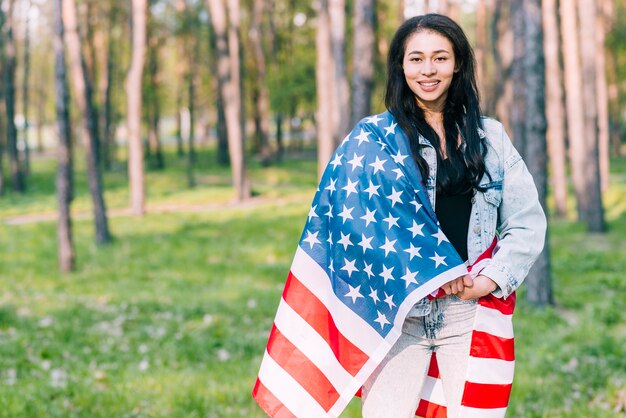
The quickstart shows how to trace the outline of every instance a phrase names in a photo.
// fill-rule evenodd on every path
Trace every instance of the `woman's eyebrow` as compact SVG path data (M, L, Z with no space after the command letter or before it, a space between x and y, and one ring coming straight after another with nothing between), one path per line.
M449 51L444 49L439 49L441 50L432 51L432 54L445 53L449 53ZM408 53L407 55L414 54L424 54L424 52L415 50Z

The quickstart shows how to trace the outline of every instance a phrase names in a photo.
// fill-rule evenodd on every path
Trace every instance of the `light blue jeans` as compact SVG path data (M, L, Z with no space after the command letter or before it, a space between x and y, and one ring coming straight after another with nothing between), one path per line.
M362 412L364 418L413 418L420 399L420 395L433 351L437 352L437 360L447 405L448 418L458 417L465 381L473 326L477 308L477 301L464 301L453 295L431 301L430 312L424 316L407 318L403 326L402 334L385 358L363 386L362 397Z

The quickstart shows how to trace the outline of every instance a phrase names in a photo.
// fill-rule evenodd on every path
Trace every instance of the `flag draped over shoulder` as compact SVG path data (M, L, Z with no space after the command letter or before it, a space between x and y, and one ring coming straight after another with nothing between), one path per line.
M325 171L314 199L286 283L253 392L254 398L268 415L274 417L337 417L388 352L400 335L404 319L412 306L447 282L466 273L466 267L441 230L410 152L406 138L389 112L363 119L339 146Z

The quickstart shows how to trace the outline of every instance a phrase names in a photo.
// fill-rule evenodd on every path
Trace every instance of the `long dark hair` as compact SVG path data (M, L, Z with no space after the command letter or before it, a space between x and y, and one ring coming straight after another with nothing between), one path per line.
M472 187L479 188L479 183L485 171L486 140L479 135L478 128L482 128L478 91L475 76L475 61L473 51L461 27L450 18L436 13L413 17L405 21L395 33L390 46L387 63L387 80L385 98L385 105L409 139L410 147L424 180L428 177L428 165L420 155L419 135L424 136L433 146L440 156L440 139L431 126L426 122L423 111L418 104L414 94L407 84L402 66L408 38L415 33L423 31L435 32L447 38L452 44L457 69L450 85L443 111L443 119L446 141L446 150L452 164L457 172L459 164L466 164L468 177ZM450 179L445 177L450 173L442 172L437 174L438 182L448 183ZM461 134L464 144L458 151L456 138Z

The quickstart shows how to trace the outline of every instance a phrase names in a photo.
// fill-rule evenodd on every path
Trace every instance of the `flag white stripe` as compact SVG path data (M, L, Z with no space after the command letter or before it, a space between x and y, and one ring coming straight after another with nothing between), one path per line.
M509 339L514 337L513 332L512 315L505 315L496 309L489 308L479 305L477 310L474 329L477 331L481 331L499 337Z
M441 379L432 377L430 376L426 376L422 389L420 398L429 402L444 406L446 405L445 396L443 391L443 387Z
M468 367L466 381L475 383L492 384L512 384L513 382L514 370L515 362L498 359L470 357Z
M266 350L259 373L259 379L268 390L277 398L297 417L320 417L327 416L326 412L308 392L270 357Z
M504 418L506 413L507 408L474 408L463 406L461 406L459 417L464 418Z
M336 358L328 343L303 319L281 298L275 320L275 325L286 338L293 344L327 377L334 387L339 390L351 383L352 377L343 367Z
M321 301L330 312L339 331L358 348L370 357L374 354L384 340L370 325L354 312L350 309L334 295L330 280L327 274L305 251L298 247L293 262L291 269L292 273Z

